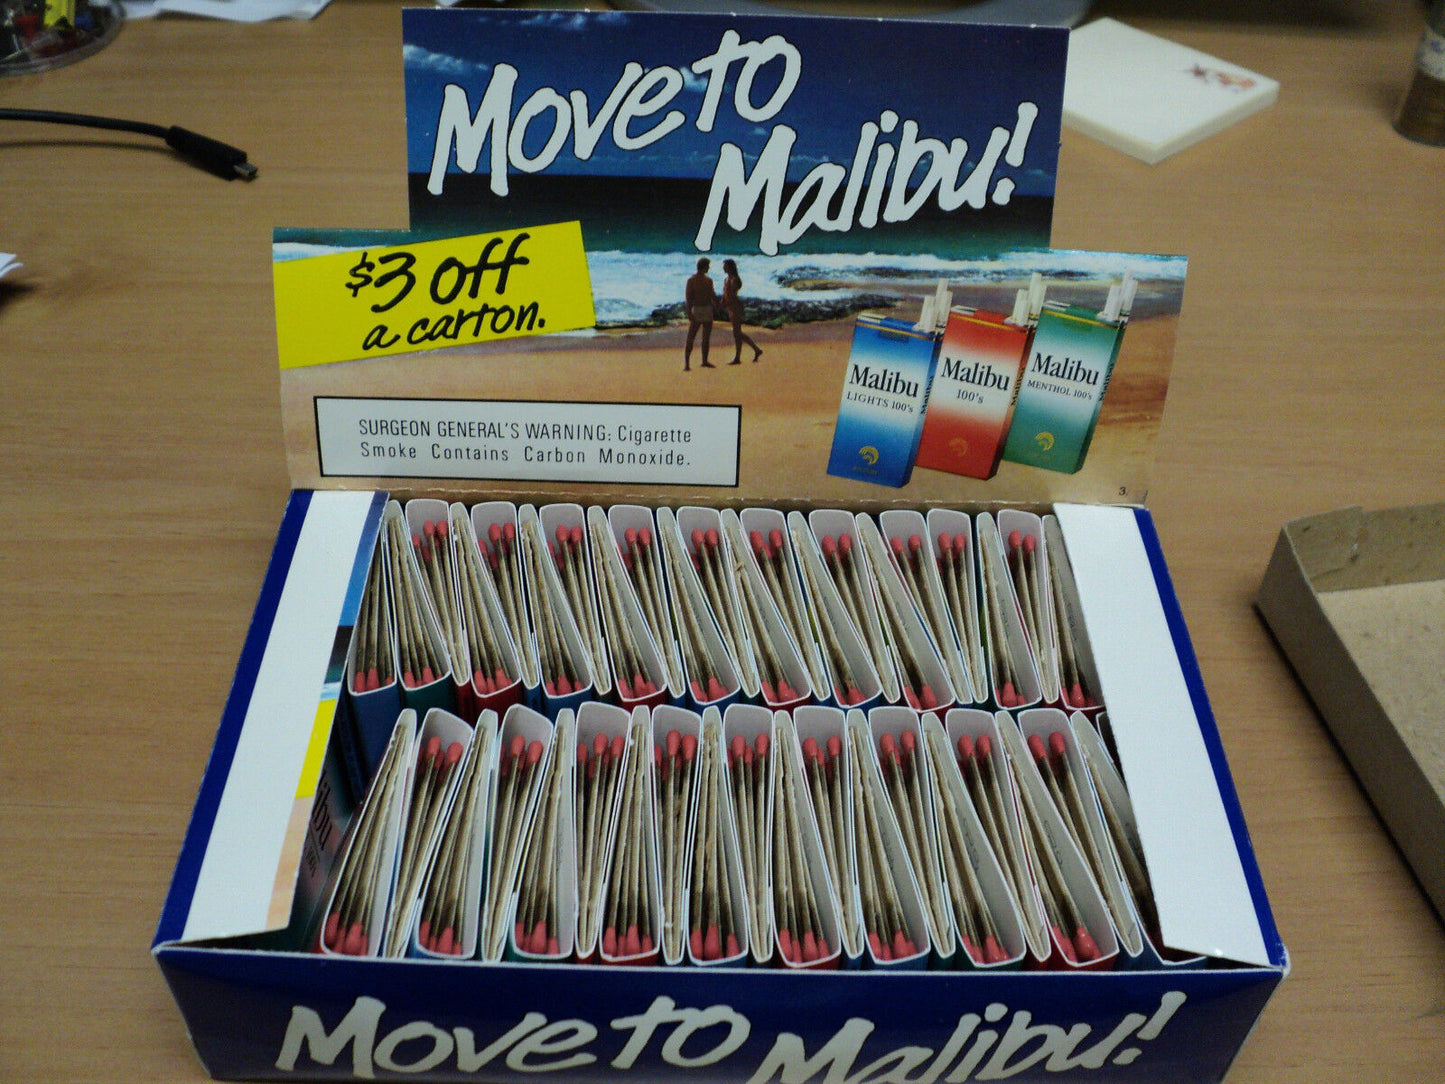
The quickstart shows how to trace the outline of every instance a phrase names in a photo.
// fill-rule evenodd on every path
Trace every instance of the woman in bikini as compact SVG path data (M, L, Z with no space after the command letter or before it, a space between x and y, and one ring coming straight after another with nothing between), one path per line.
M722 261L725 275L722 298L722 307L731 323L735 348L735 356L729 364L740 364L742 346L745 344L754 350L752 361L756 362L763 352L757 345L742 329L744 311L740 296L741 280L735 260L729 258Z

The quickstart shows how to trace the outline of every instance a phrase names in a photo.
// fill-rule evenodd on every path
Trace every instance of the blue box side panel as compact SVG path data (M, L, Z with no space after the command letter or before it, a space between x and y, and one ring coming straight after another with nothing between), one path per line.
M206 1067L223 1079L391 1078L511 1081L546 1079L585 1082L669 1079L727 1082L824 1079L906 1079L920 1084L974 1079L1203 1082L1220 1080L1280 978L1280 971L1252 969L1113 973L805 973L497 965L357 960L171 947L162 948L159 959Z
M181 937L216 814L254 689L254 685L312 495L311 491L293 491L288 501L238 664L158 927L154 945Z
M1235 841L1241 863L1271 962L1280 967L1286 966L1287 956L1269 904L1260 872L1201 674L1179 603L1164 558L1158 535L1147 509L1134 509L1142 541L1150 561L1160 600L1172 637L1174 649L1200 724L1201 732Z

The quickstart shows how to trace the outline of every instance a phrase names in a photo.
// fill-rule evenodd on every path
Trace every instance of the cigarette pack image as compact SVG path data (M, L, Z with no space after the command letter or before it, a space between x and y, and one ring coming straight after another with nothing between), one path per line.
M996 312L955 309L949 313L931 388L915 465L982 479L991 478L997 471L1011 411L1019 392L1019 376L1031 333L1026 320L1019 322Z
M406 10L402 13L411 230L278 230L273 240L281 414L292 486L151 948L204 1068L217 1079L372 1079L799 1084L814 1080L1220 1081L1289 968L1151 514L1123 500L1146 486L1182 298L1184 258L1049 249L1067 33L1055 28L788 16L496 10ZM1094 365L1100 382L1056 430L1071 462L1000 463L1008 401L989 397L964 456L913 473L932 394L1011 375L1024 423L1028 363L1041 356L1062 372ZM1121 270L1148 284L1124 357ZM1114 363L1114 399L1129 409L1094 421ZM1038 313L1043 277L1056 302Z
M1117 354L1124 325L1117 318L1081 307L1047 304L1041 312L1019 388L1018 397L1003 454L1005 460L1064 473L1076 473L1084 463Z
M923 329L893 317L867 313L857 317L832 447L827 467L828 474L897 487L905 486L911 476L918 445L938 341L931 328Z

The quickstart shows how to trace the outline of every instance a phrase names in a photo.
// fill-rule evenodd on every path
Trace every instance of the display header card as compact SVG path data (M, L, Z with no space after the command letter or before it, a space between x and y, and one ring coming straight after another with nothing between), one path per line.
M1182 259L1049 251L1067 39L1064 29L823 17L416 9L402 12L411 230L388 235L287 229L276 234L278 327L291 473L296 485L625 497L664 501L714 490L718 500L869 502L1142 498L1167 375L1183 275ZM1106 309L1112 288L1136 280L1135 325L1115 362L1084 465L1072 475L1007 460L987 479L903 462L886 473L855 468L881 452L870 430L836 448L840 417L888 394L903 378L918 384L905 460L914 453L933 372L942 372L955 413L969 407L977 360L928 354L949 320L948 303L1006 316L1037 273L1049 302ZM484 240L569 230L578 246L512 269L505 299L495 272L478 273L479 298L447 297ZM299 338L284 280L314 265L349 318L324 330L346 347ZM919 328L918 372L894 375L849 354L860 319ZM372 311L392 296L376 279L395 250L418 255L413 300L426 312ZM472 311L545 297L547 322L494 335ZM946 433L944 466L973 461L963 431ZM1022 383L1022 352L997 379ZM1078 369L1053 356L1043 379ZM430 244L456 262L435 261L421 265Z

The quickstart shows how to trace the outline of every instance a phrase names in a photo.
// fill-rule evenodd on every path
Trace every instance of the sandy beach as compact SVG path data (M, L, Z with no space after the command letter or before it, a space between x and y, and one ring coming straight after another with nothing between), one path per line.
M690 373L682 371L686 326L536 337L283 371L282 392L290 470L297 487L390 489L400 493L439 493L467 500L485 496L543 500L575 498L585 488L585 503L692 503L795 506L841 505L862 509L943 504L1036 503L1058 500L1143 501L1172 359L1177 314L1136 317L1128 327L1086 463L1078 474L1065 475L1005 462L987 482L919 468L901 490L832 477L825 474L853 327L852 319L790 324L777 329L744 326L764 353L756 363L745 346L740 364L734 365L731 327L714 325L708 369L701 367L701 349L695 349ZM728 404L741 408L737 487L586 484L530 480L428 479L423 485L393 477L322 477L318 463L314 396L658 404Z

